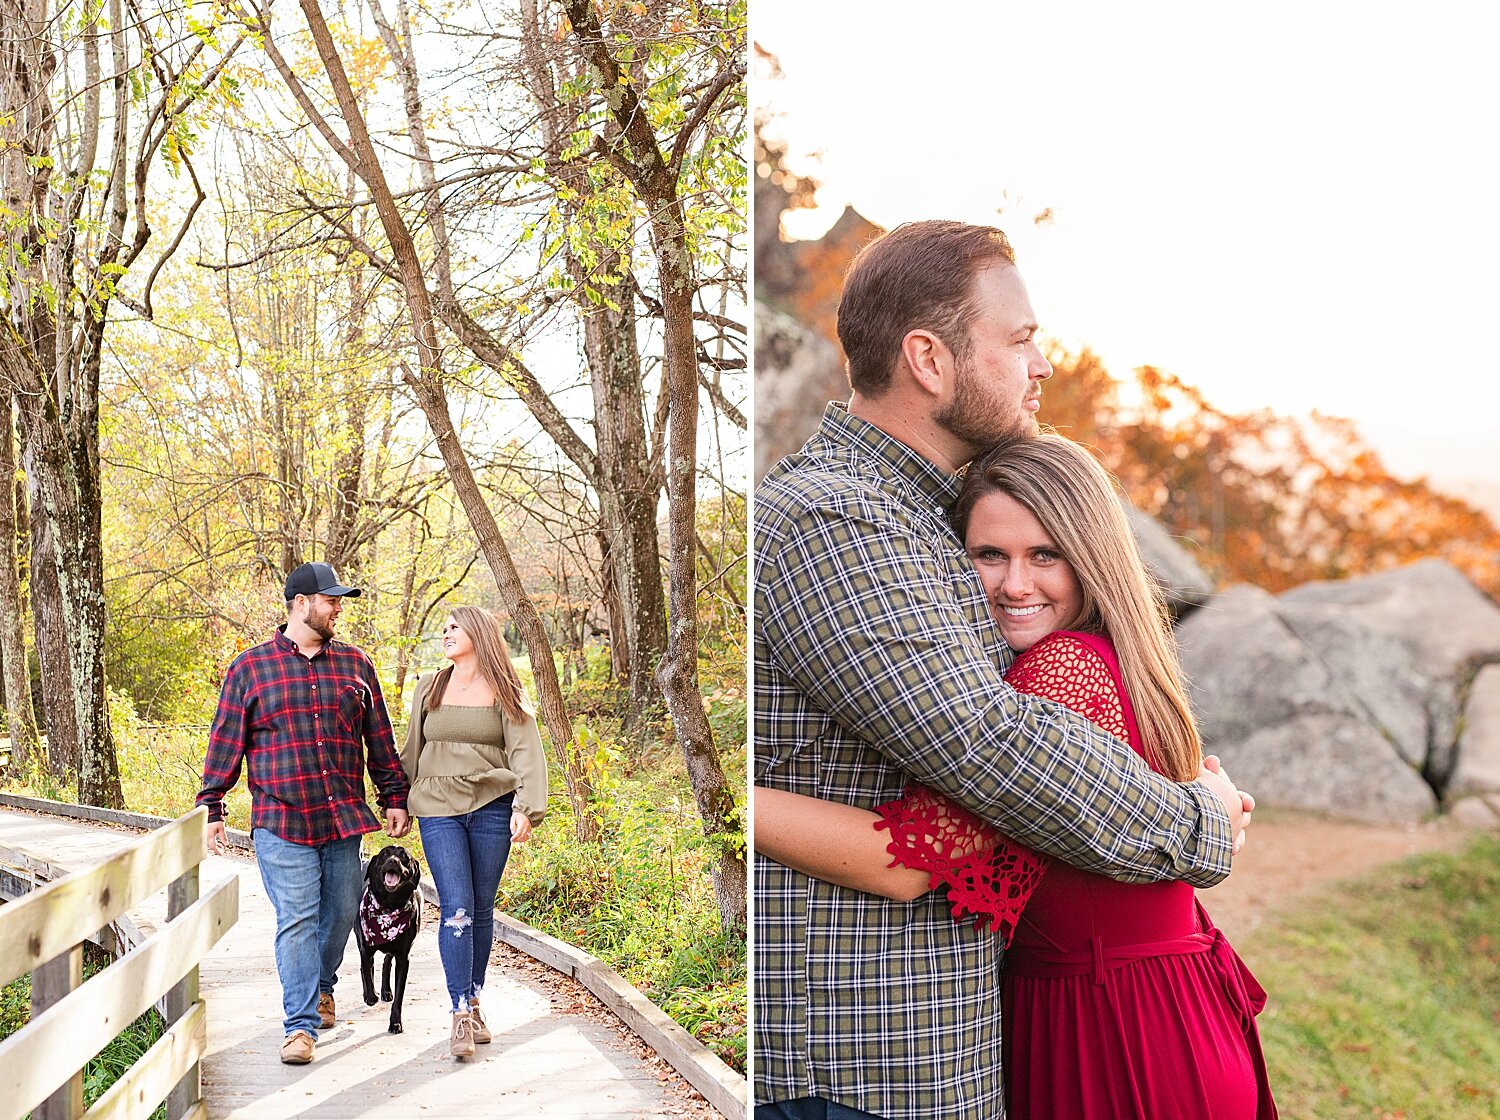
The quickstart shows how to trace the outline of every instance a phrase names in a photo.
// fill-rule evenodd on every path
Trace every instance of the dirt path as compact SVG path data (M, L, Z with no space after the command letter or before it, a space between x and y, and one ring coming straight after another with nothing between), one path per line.
M1459 848L1472 831L1449 820L1414 826L1378 826L1331 820L1285 810L1260 810L1255 813L1248 846L1236 857L1234 871L1223 884L1200 893L1207 910L1232 941L1245 939L1270 913L1325 886L1413 854Z

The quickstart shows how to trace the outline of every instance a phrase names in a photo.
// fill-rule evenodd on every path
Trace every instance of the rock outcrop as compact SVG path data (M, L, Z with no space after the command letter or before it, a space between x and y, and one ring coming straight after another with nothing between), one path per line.
M1189 616L1177 629L1185 669L1192 681L1192 699L1208 749L1220 754L1235 780L1266 803L1320 809L1371 820L1412 821L1464 799L1478 799L1462 812L1477 819L1500 802L1500 677L1480 671L1500 659L1500 610L1450 564L1425 561L1363 578L1305 585L1275 597L1248 586L1232 588Z
M1127 501L1121 501L1146 566L1162 589L1174 620L1180 619L1209 600L1216 592L1216 585L1182 543L1153 518L1137 510Z
M756 310L755 379L755 478L757 482L778 460L801 447L816 428L828 401L849 398L850 392L840 356L832 345L791 317L760 303Z

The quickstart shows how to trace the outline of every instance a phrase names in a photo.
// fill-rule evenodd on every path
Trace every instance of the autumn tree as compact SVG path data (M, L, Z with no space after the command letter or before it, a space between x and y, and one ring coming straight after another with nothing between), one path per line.
M1316 414L1301 420L1266 410L1234 415L1214 407L1199 389L1156 367L1140 367L1127 382L1117 382L1088 349L1074 355L1058 348L1050 355L1056 374L1044 385L1044 416L1062 433L1094 447L1139 509L1159 519L1170 532L1196 544L1198 561L1221 582L1248 582L1276 593L1307 581L1348 578L1434 555L1450 560L1491 595L1500 594L1500 535L1489 518L1464 502L1436 491L1425 481L1393 478L1350 420Z
M576 41L587 68L579 77L591 87L590 112L577 122L576 150L603 160L628 183L649 235L664 331L662 350L669 419L666 475L669 507L669 645L657 672L695 794L706 838L718 847L713 877L724 926L745 926L746 870L738 811L719 760L698 683L697 552L696 518L700 368L695 330L696 251L702 217L693 213L698 177L725 171L725 160L689 160L696 133L708 126L714 106L722 98L743 99L744 7L687 7L679 14L665 4L653 14L668 21L643 35L634 20L646 17L645 5L621 5L603 14L587 0L566 0L561 32ZM688 86L675 66L665 66L655 81L641 81L652 56L669 61L687 51L705 51L708 63L700 80ZM739 208L709 215L710 220L733 222Z
M3 46L4 196L8 213L0 286L7 313L0 335L0 382L16 399L26 446L26 468L34 483L35 586L42 589L36 623L53 768L77 772L80 801L117 807L122 799L105 701L103 559L100 536L99 381L111 311L121 303L150 316L152 280L182 239L198 205L164 238L154 237L147 185L161 162L197 186L191 160L193 117L214 97L233 96L217 79L237 44L221 49L214 24L221 13L206 4L190 15L175 4L146 11L115 0L78 7L46 0L5 0L0 5L0 42Z
M100 449L114 495L106 522L111 684L163 715L200 700L183 681L262 637L278 613L280 585L288 570L307 559L331 561L345 578L365 583L368 592L343 625L363 646L397 655L396 708L421 620L461 581L475 556L472 540L447 512L451 497L420 414L399 384L405 351L386 325L395 315L384 280L354 256L340 260L315 249L271 251L280 230L277 216L258 204L274 182L309 171L308 161L245 147L228 160L235 173L219 191L218 239L227 255L210 270L185 266L166 270L154 324L121 325L132 358L107 368L103 391L111 420ZM163 650L162 640L195 631L199 638Z
M492 511L486 504L455 428L445 385L445 363L424 270L411 229L398 206L372 142L362 108L327 20L315 0L303 0L302 11L348 138L340 136L276 45L265 8L255 16L265 49L294 99L328 146L369 191L406 304L418 364L402 377L426 417L452 483L511 615L523 635L529 652L539 695L542 721L561 764L580 839L597 840L597 823L587 809L590 800L589 777L569 748L573 738L548 640L536 609L525 591Z

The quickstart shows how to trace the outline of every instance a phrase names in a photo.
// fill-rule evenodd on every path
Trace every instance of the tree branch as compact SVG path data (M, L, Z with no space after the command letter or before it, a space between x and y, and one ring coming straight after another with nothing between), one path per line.
M675 177L679 172L693 134L707 117L717 99L727 90L745 77L745 66L743 61L739 61L720 73L709 86L708 90L693 109L692 113L679 131L667 162L668 167Z

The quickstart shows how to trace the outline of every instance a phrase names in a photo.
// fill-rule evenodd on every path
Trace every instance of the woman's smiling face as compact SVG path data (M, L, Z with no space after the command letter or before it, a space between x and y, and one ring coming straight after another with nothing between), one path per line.
M992 613L1008 646L1022 652L1051 632L1073 626L1083 614L1083 591L1070 563L1062 556L1034 514L1014 499L999 491L986 494L975 503L968 519L966 549L983 582Z
M442 647L445 656L451 659L473 652L472 640L451 615L445 621L442 628Z

